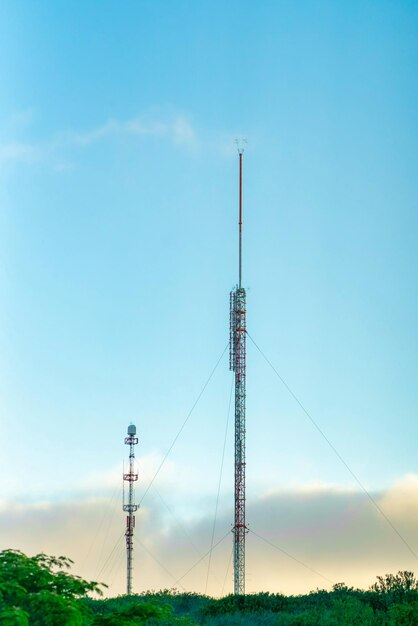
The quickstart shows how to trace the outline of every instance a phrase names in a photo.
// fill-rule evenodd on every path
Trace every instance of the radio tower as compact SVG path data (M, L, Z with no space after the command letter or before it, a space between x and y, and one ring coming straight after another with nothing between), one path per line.
M136 434L136 425L130 424L127 431L127 436L124 441L126 445L129 445L129 472L123 474L123 480L128 482L129 486L128 497L128 503L125 505L125 489L123 493L123 510L127 512L126 521L126 529L125 533L127 556L127 595L132 595L132 589L133 553L133 540L135 524L135 517L134 513L138 510L139 506L134 503L134 484L138 479L138 473L135 472L135 459L134 446L139 443Z
M234 538L234 594L245 594L245 537L247 532L245 510L246 497L245 492L245 434L246 430L245 421L246 379L246 293L242 285L242 171L243 149L238 146L239 162L239 284L230 294L230 368L234 373L235 379L235 517L233 530Z

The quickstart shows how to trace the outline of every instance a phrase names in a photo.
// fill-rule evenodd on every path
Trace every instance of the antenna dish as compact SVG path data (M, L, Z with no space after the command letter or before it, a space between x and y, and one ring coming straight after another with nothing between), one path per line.
M136 434L136 426L134 424L130 424L128 427L127 434L130 436L135 436Z

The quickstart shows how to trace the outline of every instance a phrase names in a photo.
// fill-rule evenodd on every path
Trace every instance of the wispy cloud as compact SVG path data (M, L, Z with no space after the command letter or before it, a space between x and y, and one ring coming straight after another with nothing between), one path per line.
M14 163L18 162L23 163L33 163L39 161L42 156L42 151L38 146L28 143L24 143L16 141L11 141L0 144L0 165L3 163Z
M123 121L115 119L112 119L97 127L83 132L70 132L63 135L64 142L65 141L83 146L87 146L105 139L125 136L138 137L159 137L169 139L175 144L189 149L197 147L198 143L197 133L195 129L187 118L180 116L170 121L155 120L147 121L139 117Z
M234 136L216 131L204 132L196 127L186 114L156 118L146 115L125 119L112 118L97 125L83 130L75 129L57 132L51 137L37 142L19 141L14 138L0 142L0 167L16 164L32 164L39 163L48 165L58 172L68 172L73 170L79 154L76 149L87 149L101 142L107 142L110 150L113 142L127 140L143 141L153 139L168 142L174 147L195 154L203 149L213 151L222 156L228 157L236 151ZM28 111L14 116L20 121L21 129L27 126L32 118L32 112Z

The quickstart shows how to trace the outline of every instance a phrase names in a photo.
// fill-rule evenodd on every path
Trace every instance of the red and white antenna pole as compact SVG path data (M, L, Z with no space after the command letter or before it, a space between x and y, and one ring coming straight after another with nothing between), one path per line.
M135 472L135 459L134 446L139 443L136 434L136 425L130 424L127 431L127 437L125 437L125 444L129 446L129 472L123 474L123 480L128 482L128 501L127 505L124 498L123 505L123 510L127 513L126 520L126 528L125 532L127 556L127 596L132 594L133 555L133 542L135 523L135 517L134 513L138 510L139 506L134 501L134 484L138 479L138 473Z
M245 540L247 531L245 506L246 502L246 487L245 483L246 463L245 437L246 431L246 293L242 285L242 179L243 149L238 146L239 162L239 284L230 294L230 369L234 372L235 382L235 484L234 494L235 514L233 531L234 537L234 594L245 594Z
M243 150L239 150L239 286L238 284L240 290L242 286L242 164Z

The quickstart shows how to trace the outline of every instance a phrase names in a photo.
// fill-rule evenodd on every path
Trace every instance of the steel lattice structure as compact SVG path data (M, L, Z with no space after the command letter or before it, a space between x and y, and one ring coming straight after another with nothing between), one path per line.
M245 540L247 531L246 520L246 455L245 446L246 424L246 293L242 285L242 163L242 150L239 150L239 285L230 293L230 368L234 373L235 381L235 517L233 530L234 536L234 594L245 594Z
M132 424L128 427L127 436L124 443L129 446L129 472L123 474L123 480L128 482L128 503L125 505L125 496L123 500L123 510L127 512L126 521L126 528L125 532L127 556L127 594L131 596L132 592L133 554L133 542L135 523L135 517L134 513L138 510L139 506L134 503L134 484L138 479L138 475L135 471L135 457L134 446L139 443L136 434L136 426Z

